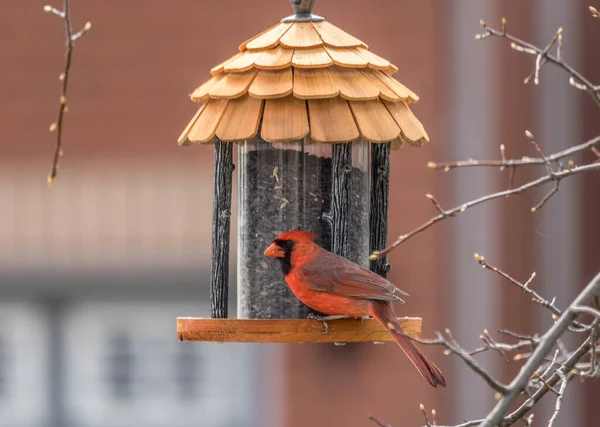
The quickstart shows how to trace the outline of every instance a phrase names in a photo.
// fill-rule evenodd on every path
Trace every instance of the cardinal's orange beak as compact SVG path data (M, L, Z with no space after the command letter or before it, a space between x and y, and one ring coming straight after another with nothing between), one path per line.
M265 250L264 255L269 257L278 258L283 258L285 255L284 251L277 243L273 243Z

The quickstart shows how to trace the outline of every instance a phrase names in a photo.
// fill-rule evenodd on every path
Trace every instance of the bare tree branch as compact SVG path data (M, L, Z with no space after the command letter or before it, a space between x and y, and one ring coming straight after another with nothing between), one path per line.
M599 162L600 160L600 150L596 149L598 148L592 147L591 150L598 158L595 162Z
M539 338L530 336L523 336L524 338L519 338L519 342L512 344L498 342L491 337L486 329L484 330L482 335L480 335L480 339L483 341L484 345L468 353L471 356L485 352L489 350L496 351L501 355L505 362L509 362L506 353L524 349L532 350L536 346L539 341ZM506 334L515 337L517 334L510 332ZM499 330L499 333L507 332L509 331Z
M563 373L571 371L583 357L585 357L598 339L599 335L598 322L595 322L595 327L590 335L586 340L577 350L570 355L560 368ZM503 420L503 425L511 425L517 422L525 416L533 407L549 390L545 387L538 389L534 394ZM546 381L552 386L556 385L560 379L559 374L555 371L553 375Z
M431 425L429 422L429 421L426 410L423 404L420 404L420 409L424 417L426 427L431 427ZM434 409L434 413L435 415L435 411ZM435 422L434 423L435 425Z
M499 425L515 399L525 388L530 378L537 369L554 346L556 342L572 323L577 315L571 308L587 304L592 298L600 293L600 272L586 287L573 302L568 309L564 311L557 321L544 335L541 339L533 354L522 368L519 374L508 386L507 391L500 400L495 407L482 422L481 427L493 427Z
M537 142L533 134L528 130L525 131L526 136L530 141L540 156L542 160L546 166L548 174L549 175L553 175L554 171L550 162L546 157L543 152L541 148Z
M502 30L496 30L490 27L482 20L481 24L485 31L481 34L477 34L475 38L479 40L492 36L503 38L512 42L510 47L515 50L536 56L536 64L534 72L535 78L534 83L539 85L539 73L541 69L546 62L551 63L563 69L570 77L570 84L579 89L587 91L592 97L596 104L600 107L600 87L593 84L580 73L562 59L561 51L562 35L563 31L561 27L547 46L543 49L507 33L505 24ZM549 53L550 49L557 44L557 52L556 57ZM528 83L529 77L525 79L525 83Z
M508 159L504 158L500 160L476 160L470 159L466 161L448 162L428 162L426 167L434 169L440 169L447 171L458 168L475 167L497 167L503 170L508 168L513 170L521 166L526 166L545 165L543 158L536 158L524 157L521 159ZM593 152L597 151L596 146L600 144L600 135L584 143L571 147L567 149L548 156L547 160L552 163L556 163L560 160L581 152L589 150ZM501 148L501 153L505 152ZM600 157L600 151L597 155Z
M558 371L561 382L560 390L558 392L558 396L556 401L555 410L550 420L549 419L548 427L552 427L558 415L561 408L562 400L566 387L568 382L564 374L560 371Z
M447 171L453 168L473 166L495 166L503 169L507 167L511 168L509 189L502 192L491 194L446 211L442 209L440 205L431 195L427 195L434 203L440 214L406 234L402 235L391 245L382 250L372 252L370 259L374 260L386 255L404 241L443 220L457 215L465 211L470 207L498 198L511 196L552 181L554 185L547 195L535 206L531 208L532 213L541 209L546 203L558 190L561 179L575 171L583 172L597 170L594 166L597 162L581 167L575 166L573 162L569 160L569 174L563 175L566 171L561 168L560 163L558 171L554 171L551 163L577 152L589 149L595 150L599 137L567 150L546 157L531 132L526 131L526 135L539 153L541 158L533 159L527 158L509 161L505 159L504 145L501 146L501 161L476 161L472 159L465 161L440 164L429 162L428 167L436 169L442 168ZM509 40L513 49L536 56L536 65L533 73L535 84L539 84L539 73L541 68L547 62L552 63L566 71L569 75L574 86L589 92L596 103L600 108L600 86L595 86L570 65L562 59L562 28L559 29L549 43L542 49L507 33L506 29L507 23L503 17L501 30L496 30L490 27L482 20L480 24L485 29L484 33L476 35L475 39L484 39L491 36L495 36ZM518 166L534 164L546 164L547 172L546 176L513 189L514 170ZM549 53L555 45L557 52L555 57ZM530 81L530 76L524 82Z
M50 132L56 131L56 144L51 171L48 177L48 185L52 185L56 179L58 168L59 157L62 156L62 139L64 118L64 114L68 111L67 102L67 92L73 53L74 46L74 42L88 32L91 28L91 23L87 22L81 30L76 33L73 33L70 17L70 4L69 0L63 0L63 10L61 11L48 5L44 6L44 11L56 15L64 21L66 38L66 47L64 72L58 77L62 82L58 114L57 120L51 124L49 128Z
M496 343L486 331L479 337L485 342L485 348L478 349L471 353L477 353L489 350L515 351L524 348L531 348L532 354L518 359L528 359L517 377L507 386L497 381L470 356L473 356L460 347L448 329L446 331L448 339L438 332L436 339L408 338L426 345L440 345L446 348L445 354L456 354L497 393L499 401L495 409L484 419L466 421L453 427L487 426L509 426L521 421L530 426L533 416L528 412L549 392L555 393L561 400L567 383L575 377L575 369L583 358L590 355L590 364L585 364L579 367L581 377L593 376L598 368L596 356L596 343L600 335L600 318L596 319L590 326L578 324L590 331L590 335L578 349L571 353L564 351L564 358L559 358L560 350L556 349L552 358L548 356L549 352L558 345L560 338L568 328L576 326L575 318L580 313L596 315L596 311L584 305L600 293L600 272L598 274L563 312L554 306L554 302L548 304L548 308L554 307L560 314L555 324L541 337L519 334L505 330L499 330L500 333L519 339L515 344ZM475 259L480 264L485 263L485 268L495 272L515 283L521 288L530 289L498 269L487 264L481 256L476 255ZM529 397L512 413L504 415L511 406L514 399L524 392ZM370 414L370 419L385 427L392 427ZM546 299L538 295L538 300L547 301ZM560 382L560 389L556 391L555 386ZM529 392L530 387L534 387L534 393ZM426 426L431 426L426 417ZM557 403L558 411L562 403ZM424 408L420 409L425 415Z
M506 393L506 386L495 380L489 372L478 364L468 352L461 348L453 337L449 329L446 329L446 334L448 335L449 339L444 338L442 334L438 332L435 339L425 339L414 337L409 337L413 340L425 345L441 345L447 349L447 354L451 353L459 356L472 371L478 375L494 390L499 393Z
M389 424L384 422L375 416L371 414L369 414L369 419L379 426L382 427L393 427Z
M549 310L557 316L561 316L562 312L555 304L554 300L550 301L544 298L530 287L530 285L536 277L536 273L534 271L528 280L523 284L512 277L500 269L487 263L484 257L476 253L474 256L475 259L483 268L491 270L515 285L525 293L531 296L533 302L541 305ZM574 331L590 330L587 326L575 321L574 320L574 325L581 330L574 329Z
M452 218L472 207L496 199L517 195L550 182L554 182L555 184L565 178L575 175L583 173L600 171L600 163L595 163L582 166L577 166L571 169L562 170L551 175L547 175L513 189L490 194L484 196L448 210L444 210L438 215L404 235L401 235L398 239L385 249L372 252L370 259L374 260L386 255L402 243L439 222L446 219Z
M580 314L588 314L594 316L598 319L600 319L600 311L594 309L590 307L581 306L577 306L570 309L574 312Z

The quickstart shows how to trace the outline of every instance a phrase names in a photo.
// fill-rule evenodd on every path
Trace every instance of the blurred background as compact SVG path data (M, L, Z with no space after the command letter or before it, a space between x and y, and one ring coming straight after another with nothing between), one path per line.
M432 347L424 350L445 372L449 388L433 390L416 373L395 345L222 345L178 342L175 329L176 316L208 316L213 151L211 146L177 147L176 139L196 110L187 95L203 82L211 67L236 53L238 45L291 13L288 0L220 1L72 1L72 22L77 30L90 20L93 30L75 44L61 165L55 187L45 185L56 137L47 130L56 117L64 48L63 22L43 12L44 0L0 0L0 426L21 427L261 426L268 427L319 425L368 426L367 413L372 413L397 427L423 425L418 403L437 410L439 421L449 425L486 414L495 402L493 393L461 363ZM433 193L445 208L508 186L508 173L492 169L435 171L425 168L426 162L500 157L499 144L505 144L508 158L536 155L523 133L529 128L547 153L586 141L600 132L599 113L588 95L569 86L567 76L555 68L543 68L540 87L522 82L533 68L533 57L514 52L502 39L473 40L481 18L497 29L505 16L509 32L543 46L564 26L564 57L594 82L600 83L599 22L591 17L583 0L476 1L320 0L314 11L369 44L370 49L400 67L395 77L421 96L414 109L432 139L424 149L406 147L392 155L390 240L437 214L424 194ZM549 314L514 287L482 269L472 260L475 251L523 282L536 270L535 289L564 307L598 271L600 226L599 176L570 178L540 213L529 213L548 188L475 208L406 242L391 254L391 279L412 296L399 314L423 317L426 337L449 326L464 347L475 348L482 329L508 328L521 333L541 332L552 323ZM572 383L557 425L595 426L599 385ZM505 381L518 371L518 366L492 354L481 356L482 363ZM550 417L554 403L550 398L535 414L542 422ZM235 296L235 238L232 244L230 295ZM517 170L517 184L545 171ZM230 314L235 315L235 299L230 300Z

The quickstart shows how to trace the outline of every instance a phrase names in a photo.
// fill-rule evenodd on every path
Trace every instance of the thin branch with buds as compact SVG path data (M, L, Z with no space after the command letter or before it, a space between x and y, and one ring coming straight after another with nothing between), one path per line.
M483 378L497 394L499 398L496 407L483 419L466 421L453 427L463 427L478 426L482 427L509 426L521 421L530 426L533 415L529 412L549 391L558 396L555 411L550 422L553 423L560 409L567 383L575 377L579 362L590 355L591 361L590 373L598 370L596 355L596 344L600 336L600 317L589 326L590 336L574 351L559 358L559 349L554 350L554 355L550 360L549 353L556 348L561 337L565 331L576 324L575 319L579 313L592 314L587 310L580 310L596 296L600 294L600 272L562 313L553 326L539 339L506 331L501 332L520 339L518 344L502 344L503 349L509 351L527 346L531 346L532 352L518 374L509 385L504 385L497 381L484 369L479 366L466 351L459 346L450 331L446 330L449 339L444 338L439 332L436 339L408 338L426 345L441 345L451 352L461 357L473 371ZM526 400L511 413L507 413L517 397L523 393L527 395ZM371 415L370 419L377 422L379 426L392 427ZM489 343L489 334L484 330L483 341ZM582 372L578 375L583 378L591 374ZM427 427L430 425L426 417ZM560 383L559 389L554 388ZM505 277L506 273L500 272ZM421 412L425 413L421 406ZM533 392L528 391L533 388Z
M596 172L600 171L600 163L595 163L582 166L576 166L572 168L553 173L553 175L547 175L522 185L516 188L486 195L477 199L469 201L451 209L446 210L440 209L440 205L434 197L428 194L427 196L441 213L406 234L402 235L388 247L382 250L372 252L370 259L373 260L378 259L385 255L410 238L426 230L437 223L444 220L455 217L464 212L470 208L492 200L517 195L550 182L554 182L555 185L562 180L568 177L589 172ZM543 202L530 209L533 212L537 211L547 200L551 196L546 196Z
M580 360L587 356L600 336L598 326L599 322L595 322L592 329L590 336L577 350L570 354L560 366L550 377L547 381L553 388L559 382L560 378L559 371L564 374L570 372L575 369ZM526 415L541 399L548 391L547 386L539 389L514 411L504 418L505 423L509 425L515 423ZM574 376L569 376L568 380L574 378Z
M558 396L556 401L555 410L550 420L549 419L548 427L552 427L560 411L563 397L568 382L564 374L560 371L558 371L561 379L561 383L560 390L557 392Z
M370 420L380 427L392 427L390 424L386 423L375 416L371 414L369 416L369 420Z
M545 357L550 353L558 340L569 327L578 314L570 309L587 304L592 298L600 293L600 272L586 287L557 320L555 324L542 336L538 345L531 356L518 374L509 385L506 392L494 408L482 422L481 427L491 427L499 425L516 398L526 387L531 377L543 362ZM553 385L549 380L548 382L552 387Z
M501 160L476 160L470 159L466 161L450 162L428 162L427 167L433 169L441 169L445 172L449 171L453 169L471 167L498 167L502 171L506 169L515 169L521 166L528 166L543 165L547 163L541 158L536 158L524 157L521 159L513 159L507 160L504 153L504 145L501 145ZM553 154L546 157L547 161L553 164L557 164L560 160L589 150L596 154L600 157L600 152L595 147L600 145L600 135L586 142Z
M534 45L507 33L505 20L503 20L502 30L497 30L490 27L483 21L479 21L485 31L475 36L478 41L493 36L503 38L511 42L511 48L517 51L536 56L535 68L532 73L534 77L534 83L539 85L539 73L544 64L551 63L563 69L569 76L569 83L573 86L578 89L587 91L592 97L596 104L600 107L600 86L592 84L591 82L569 64L562 59L562 39L563 29L559 28L554 36L544 49L542 49ZM556 45L556 55L552 55L549 50ZM527 83L531 80L531 75L526 78L524 82Z
M539 304L551 311L556 316L560 316L564 313L555 305L555 300L550 301L544 298L530 287L530 285L536 277L536 273L534 271L529 278L524 284L515 279L500 269L487 263L484 257L476 253L474 256L475 261L485 269L491 270L510 282L515 285L525 293L532 297L532 302ZM577 328L581 328L581 330L588 330L584 325L578 322L574 322Z
M437 426L436 411L435 409L432 409L431 413L432 421L430 424L428 416L424 405L420 403L420 409L422 413L427 427Z
M585 143L551 155L545 156L531 131L526 131L526 135L540 156L536 159L506 160L504 146L501 146L501 161L477 161L470 159L466 161L440 164L429 162L428 167L436 169L441 168L445 171L455 168L473 166L493 166L498 167L502 170L509 167L511 171L508 190L488 195L449 210L444 210L431 194L426 195L434 204L440 214L427 222L400 237L388 247L382 250L372 252L370 259L375 260L385 255L410 238L443 220L456 216L471 207L488 201L521 193L549 182L553 182L554 186L531 211L535 212L542 208L558 191L561 179L577 171L581 172L598 171L595 165L600 164L597 160L591 164L579 167L569 160L567 170L563 169L559 160L575 153L589 149L596 153L596 146L600 140L599 136ZM588 91L596 103L600 108L600 86L595 86L571 66L562 59L561 48L563 30L560 28L550 42L542 49L511 35L506 32L507 21L503 17L501 30L496 30L488 26L484 21L480 22L485 31L481 34L476 35L475 39L484 39L491 36L497 36L511 41L511 48L530 54L536 55L536 66L534 72L536 85L539 81L539 70L547 62L552 63L566 71L570 76L572 80ZM548 175L513 189L514 170L520 165L545 164ZM549 53L553 46L557 48L556 57ZM556 172L553 167L554 162L559 166ZM592 14L596 13L591 8ZM529 81L528 77L525 82Z
M57 177L59 157L63 154L62 146L62 142L64 115L68 110L67 103L67 92L74 46L75 41L87 33L91 28L91 23L88 21L80 31L73 33L70 17L70 4L69 0L64 0L62 11L48 5L43 8L46 13L51 13L59 17L64 21L66 38L65 64L63 73L58 77L62 82L58 114L57 120L51 124L49 128L50 132L56 131L56 144L51 171L48 177L48 185L52 185Z
M499 393L506 393L506 386L493 378L491 374L477 363L470 354L461 347L454 338L450 330L446 329L445 331L448 339L438 332L435 339L425 339L413 337L412 339L424 345L440 345L446 348L445 354L454 354L460 357L471 370L478 375L495 391Z
M514 344L510 344L498 342L492 338L488 331L484 330L480 337L483 342L483 346L477 348L469 352L471 356L491 350L499 353L505 362L508 362L507 353L523 349L531 350L538 344L539 340L537 337L529 336L522 336L518 342ZM505 333L514 337L518 335L514 333L502 330L498 330L498 333Z

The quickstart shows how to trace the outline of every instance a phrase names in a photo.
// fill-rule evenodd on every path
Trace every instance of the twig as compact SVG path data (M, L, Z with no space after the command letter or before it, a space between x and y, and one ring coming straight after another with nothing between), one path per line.
M558 348L555 352L554 357L553 357L551 362L540 376L545 377L550 371L554 366L558 357L560 351Z
M519 334L509 330L504 329L500 329L496 332L518 339L523 340L527 340L532 341L537 340L535 337L528 335Z
M600 335L600 320L596 320L593 325L592 332L590 336L581 344L577 350L570 354L558 369L551 375L549 379L543 382L544 386L537 388L533 394L527 390L528 382L522 391L527 395L527 399L513 412L501 419L498 425L505 426L509 426L521 421L527 426L531 426L534 414L528 414L532 409L549 391L553 391L558 395L564 395L566 385L561 384L561 388L558 392L553 387L564 379L567 383L575 376L571 374L582 358L586 356L590 350L594 348L593 343L597 341ZM486 425L487 419L479 419L466 421L451 427L469 427ZM590 292L590 286L600 286L600 273L575 300L585 299ZM393 427L389 424L385 423L369 414L370 419L375 422L381 427ZM541 376L545 376L556 362L558 352L555 352L550 365ZM529 336L516 334L509 331L502 331L519 336L529 339ZM519 376L524 375L523 371L527 366L523 367ZM550 331L542 338L545 340ZM412 337L415 341L423 341ZM500 400L505 398L500 394ZM434 410L431 414L435 417ZM448 426L437 426L440 427L450 427ZM428 423L426 427L431 427Z
M562 59L561 51L557 51L556 57L549 53L550 48L562 38L562 28L559 29L549 44L543 49L509 34L504 31L496 30L488 26L485 22L481 21L481 24L485 30L484 33L476 35L475 39L484 39L490 36L496 36L511 41L511 47L515 50L536 56L536 65L534 74L537 76L541 67L547 62L555 65L563 69L570 77L570 81L573 86L579 89L587 91L592 97L596 104L600 107L600 87L594 85L580 73ZM529 81L526 78L525 82Z
M541 400L548 391L547 387L542 387L536 391L533 395L524 402L514 411L506 417L504 418L504 422L507 426L513 424L527 415L527 414L535 404ZM598 332L596 329L593 334L574 352L570 355L566 361L562 364L561 369L565 372L571 371L584 356L589 352L593 341L594 343L598 336ZM556 385L560 379L556 371L547 381L552 386Z
M420 404L420 409L424 417L426 425L426 427L431 427L431 425L429 422L427 415L427 413L423 404Z
M543 377L543 376L536 371L534 374L535 379L539 380L542 384L555 394L558 396L559 394L559 392L552 387Z
M584 374L587 376L593 377L595 375L597 367L597 348L593 341L592 342L592 344L590 352L590 365L589 370ZM590 340L592 340L594 339L593 338L598 332L596 327L590 334Z
M570 306L556 322L544 335L541 339L539 344L533 352L532 356L528 360L519 373L508 386L506 391L495 407L484 420L481 425L483 427L491 427L499 425L515 399L525 388L531 377L554 346L556 342L568 328L578 314L570 309L576 307L586 304L596 295L600 292L600 272L586 287L573 302ZM549 380L549 384L554 385Z
M558 396L556 401L555 410L550 420L549 419L548 427L552 427L560 411L563 396L568 382L564 374L560 371L556 371L561 379L561 384L560 388L558 392Z
M494 378L469 355L470 354L461 348L453 337L449 329L446 329L446 334L449 336L450 340L445 339L442 334L438 332L435 339L425 339L414 337L409 337L412 339L424 345L442 345L448 350L448 354L451 353L459 356L472 371L478 375L495 391L502 394L506 393L506 386L502 384Z
M52 123L49 128L50 132L56 131L56 144L51 171L47 180L49 185L53 184L57 176L59 157L62 156L62 141L64 114L68 111L67 102L67 92L74 46L74 42L88 32L91 28L91 23L87 22L81 30L76 33L73 33L70 17L70 4L69 0L63 0L63 10L61 11L48 5L44 6L43 10L48 13L51 13L59 17L64 21L66 37L66 48L64 72L58 77L62 82L59 104L58 116L56 122Z
M531 208L531 212L535 212L542 208L551 197L558 192L559 188L559 181L555 181L555 185L554 186L540 201L537 205Z
M570 354L558 369L531 395L527 389L531 377L535 375L537 366L539 366L541 361L546 359L548 351L552 348L558 339L564 332L569 324L576 315L570 308L576 307L592 297L600 288L600 272L586 287L573 302L569 309L565 310L565 314L540 340L540 344L528 362L521 369L519 374L506 389L506 393L500 396L499 402L491 413L484 419L467 421L452 427L493 426L510 426L521 420L527 425L531 425L533 414L527 415L534 406L538 402L550 391L560 394L560 389L557 393L553 386L564 379L568 382L574 377L568 374L577 366L580 360L590 352L600 335L600 318L593 323L591 335L581 344L577 350ZM503 413L510 408L512 402L522 391L529 396L518 408L505 417ZM543 375L549 372L556 362L558 351L554 355ZM434 343L440 339L438 334L438 340L425 340L409 337L414 340L425 344ZM502 332L518 337L529 338L528 336L516 334L509 331ZM379 424L385 427L392 427L387 424Z
M474 420L472 421L466 421L460 424L451 427L467 427L478 426L481 422L481 420ZM448 426L440 425L436 425L436 427L450 427Z
M369 414L368 418L377 425L381 427L392 427L392 425L385 422L374 416ZM425 412L423 412L426 419L426 423L425 427L450 427L436 424L436 414L435 410L432 410L432 415L433 421L432 419L433 424L428 423L428 420ZM480 424L482 420L475 420L473 421L466 421L462 423L451 427L471 427L476 426Z
M509 182L508 189L511 190L513 189L515 172L516 172L516 168L511 166L509 178Z
M525 348L534 349L539 340L533 337L528 336L524 339L520 339L519 342L512 344L497 342L490 335L486 329L480 337L485 345L468 353L470 356L482 353L486 351L491 350L498 352L503 358L505 362L509 362L506 356L506 352L513 352Z
M444 212L441 206L437 200L430 194L426 194L426 197L430 200L431 200L434 205L436 208L440 213L441 215Z
M509 426L514 424L520 420L525 421L526 425L530 425L534 414L531 414L525 418L534 405L542 399L549 390L547 387L541 387L515 410L503 419L498 425ZM574 352L570 356L563 364L560 369L564 372L568 372L572 370L583 357L590 351L591 343L598 339L599 331L595 329L595 335L591 336ZM483 419L476 419L452 427L463 427L482 426L485 420ZM558 372L555 372L547 381L549 385L553 386L557 384L560 379ZM573 376L567 377L568 382ZM441 427L449 427L447 426L438 426Z
M410 238L434 225L434 224L448 218L452 218L472 207L496 199L520 194L524 192L540 186L549 182L557 182L569 176L595 171L600 171L600 163L575 167L557 172L552 176L547 175L513 189L503 191L486 195L480 198L473 200L451 209L445 210L425 223L417 227L408 233L400 236L396 241L386 248L382 250L372 252L370 259L375 260L384 256L401 244Z
M509 167L512 171L518 167L523 166L528 166L543 165L548 162L555 163L559 160L569 157L575 154L589 150L596 152L595 146L600 144L600 135L583 143L553 154L546 157L546 161L541 158L536 158L524 157L521 159L507 159L503 156L501 160L476 160L470 159L466 161L448 162L428 162L427 165L428 168L447 171L458 168L475 167L497 167L503 170ZM596 154L600 157L600 151ZM504 151L501 148L501 155Z
M491 265L485 260L485 257L476 253L474 256L475 261L484 268L494 272L515 285L525 293L532 297L532 301L543 306L557 316L561 316L563 312L555 305L555 301L549 301L531 288L530 285L536 277L536 273L534 271L527 281L523 284L499 268ZM589 330L589 327L574 320L573 324L582 330Z
M580 306L575 306L577 307L572 307L572 311L579 314L588 314L600 319L600 311L594 309L590 307Z
M375 416L371 414L369 414L368 418L373 422L379 426L382 427L392 427L390 424L386 423Z
M554 172L549 160L547 159L538 143L537 142L533 134L528 130L526 130L525 133L526 137L530 140L531 144L533 145L540 156L540 157L545 164L547 168L547 171L549 175L553 175Z
M549 160L545 156L541 148L537 142L533 134L528 130L526 130L525 134L533 145L546 165L548 175L554 178L555 172ZM535 212L543 207L546 203L552 196L558 192L559 188L559 181L555 181L555 185L549 193L547 193L537 205L531 208L531 212Z

